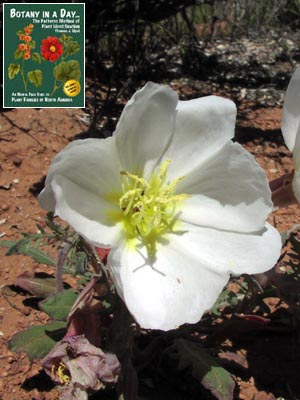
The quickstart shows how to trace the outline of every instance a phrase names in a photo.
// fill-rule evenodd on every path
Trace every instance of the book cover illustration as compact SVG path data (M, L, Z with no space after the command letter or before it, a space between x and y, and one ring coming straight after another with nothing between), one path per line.
M31 107L35 108L52 107L75 107L80 108L85 107L85 74L84 69L85 65L84 46L84 3L5 3L3 11L3 24L4 28L3 41L3 90L4 108Z

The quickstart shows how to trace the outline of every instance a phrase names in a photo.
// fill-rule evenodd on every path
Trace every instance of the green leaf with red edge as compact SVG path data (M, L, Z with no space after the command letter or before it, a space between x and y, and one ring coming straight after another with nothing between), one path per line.
M182 370L187 368L191 368L192 376L214 395L219 400L232 400L235 384L229 372L220 366L210 354L198 344L184 339L178 339L173 342L178 353L179 361L179 369Z
M23 289L27 291L31 294L38 297L46 298L56 293L56 278L46 275L42 277L38 276L35 274L29 272L25 272L18 276L16 280L16 284Z
M72 289L68 289L56 294L40 302L39 303L39 308L50 316L56 320L62 320L62 321L66 320L70 311L78 296L78 294Z
M50 323L45 325L33 326L23 331L17 333L9 340L8 345L9 349L16 352L23 352L27 353L30 359L41 358L45 357L58 341L62 339L66 332L66 322L60 321L54 321Z

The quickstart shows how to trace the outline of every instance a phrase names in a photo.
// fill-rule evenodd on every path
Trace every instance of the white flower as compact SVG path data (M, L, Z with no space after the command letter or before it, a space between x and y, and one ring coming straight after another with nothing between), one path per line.
M272 193L272 200L275 207L285 207L294 204L300 203L300 121L300 67L294 73L289 83L285 96L282 117L282 131L285 142L287 146L293 154L294 169L291 171L271 181L270 186Z
M187 101L178 101L178 95L168 87L149 83L135 94L124 109L113 137L106 139L90 139L73 142L55 157L50 168L45 187L39 198L41 205L48 210L52 210L89 241L99 247L111 247L108 263L118 291L132 314L140 325L145 328L167 330L175 328L184 323L196 323L205 311L213 305L231 274L258 273L270 269L276 262L280 254L281 242L278 232L265 221L272 208L268 184L264 173L252 156L238 144L230 142L234 132L236 108L233 102L219 97L213 96Z
M286 145L293 154L294 168L294 172L292 182L292 190L299 204L300 202L300 68L297 68L290 81L285 95L282 119L282 132Z

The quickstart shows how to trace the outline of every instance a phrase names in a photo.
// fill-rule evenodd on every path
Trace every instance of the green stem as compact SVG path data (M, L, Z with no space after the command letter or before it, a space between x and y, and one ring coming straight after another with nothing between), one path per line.
M64 82L63 82L59 85L57 87L56 82L56 78L55 80L53 89L51 93L51 96L53 96L56 91L60 88L62 87L60 86L62 86Z
M58 88L56 84L56 80L55 80L52 92L51 92L50 96L53 96L56 91Z
M54 82L53 89L50 95L51 96L53 96L56 91L58 88L56 83L57 81L55 74L54 75ZM54 73L54 70L57 66L57 62L55 62L55 66L54 66L53 71Z
M24 71L24 60L23 58L22 63L21 74L24 86L24 89L26 93L27 91L27 82L25 78Z

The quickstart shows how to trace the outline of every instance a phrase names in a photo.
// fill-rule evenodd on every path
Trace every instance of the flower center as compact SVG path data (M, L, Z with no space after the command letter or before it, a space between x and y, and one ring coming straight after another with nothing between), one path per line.
M171 232L177 219L178 205L189 196L185 194L174 194L177 184L185 177L180 177L167 184L166 181L167 170L171 160L166 160L161 165L158 170L154 172L148 180L125 171L121 171L122 178L123 194L119 199L119 206L123 213L124 228L128 239L140 238L146 246L149 257L154 257L157 241L164 233Z
M52 44L49 48L50 52L54 53L56 51L56 47L53 45Z
M52 365L52 371L51 369L52 374L52 378L53 380L57 377L62 385L65 384L69 384L71 379L69 373L69 372L66 366L63 362L60 362L58 366L54 365Z

